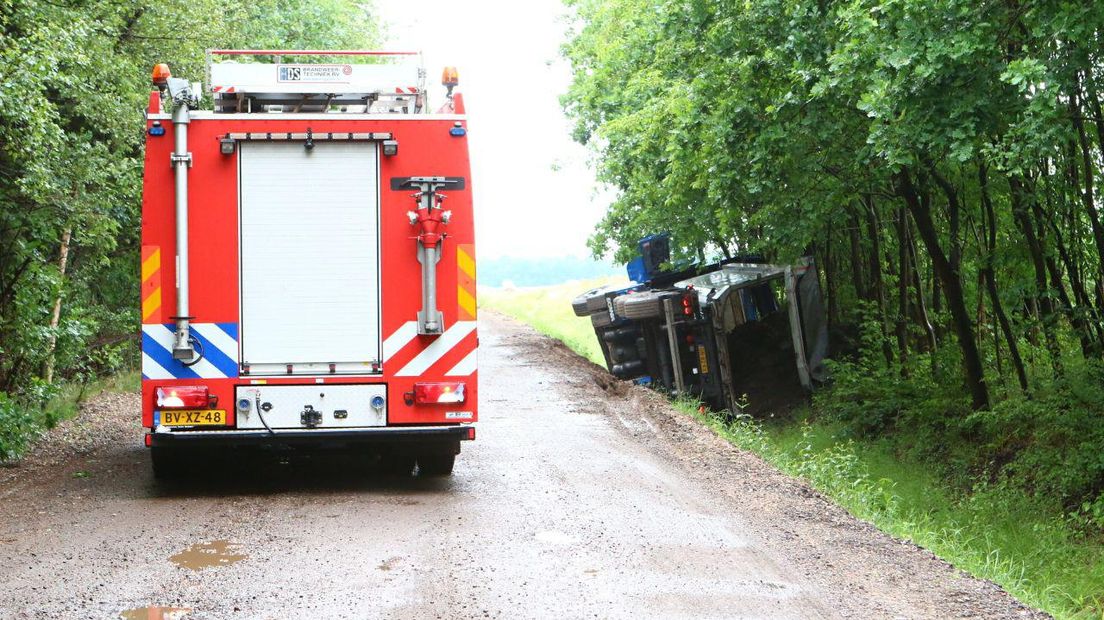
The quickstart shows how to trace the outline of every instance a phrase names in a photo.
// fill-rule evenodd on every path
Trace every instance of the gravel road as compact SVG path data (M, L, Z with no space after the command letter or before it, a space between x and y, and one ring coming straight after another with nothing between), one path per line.
M138 395L107 393L91 401L79 418L50 433L20 467L0 469L0 618L701 618L1045 618L1017 602L995 585L968 577L924 550L884 535L748 453L732 447L646 390L609 382L604 372L511 319L485 312L481 317L481 418L478 441L465 444L451 479L388 479L344 462L240 462L225 471L225 478L166 488L153 482L138 426Z

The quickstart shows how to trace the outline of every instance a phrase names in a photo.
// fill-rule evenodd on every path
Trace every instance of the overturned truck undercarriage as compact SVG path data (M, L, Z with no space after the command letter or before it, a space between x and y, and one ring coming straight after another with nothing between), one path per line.
M590 317L605 358L607 369L617 378L649 385L666 393L697 398L715 410L756 415L785 409L804 398L817 382L825 380L824 360L829 346L816 266L810 257L790 267L750 262L731 261L675 273L653 272L643 284L591 290L576 298L572 305L577 315Z

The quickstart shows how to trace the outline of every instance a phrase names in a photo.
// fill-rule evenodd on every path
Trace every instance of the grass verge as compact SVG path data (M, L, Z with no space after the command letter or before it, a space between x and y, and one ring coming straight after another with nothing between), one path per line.
M81 403L90 397L105 391L114 392L137 391L140 387L141 373L135 369L85 383L68 383L59 385L41 408L30 406L11 399L0 398L0 463L18 460L41 433L56 426L60 422L73 417L79 412Z
M581 293L590 289L614 283L627 282L624 278L607 277L582 281L577 281L554 286L512 289L479 289L479 305L504 313L532 326L542 333L562 341L575 352L597 364L604 365L605 361L589 319L575 316L571 308L571 300Z
M755 453L788 474L801 477L852 514L897 537L912 541L974 576L993 581L1025 603L1064 619L1101 618L1104 611L1104 549L1098 540L1085 538L1069 521L1060 506L1052 506L1017 489L980 483L965 491L944 481L935 465L899 456L885 439L846 439L839 424L816 419L811 411L790 420L765 424L743 416L729 421L715 414L699 413L697 402L676 402L678 409L696 418L731 443ZM481 304L514 317L563 342L576 352L601 365L602 357L588 320L574 316L569 303L576 294L605 282L597 281L530 289L482 292Z

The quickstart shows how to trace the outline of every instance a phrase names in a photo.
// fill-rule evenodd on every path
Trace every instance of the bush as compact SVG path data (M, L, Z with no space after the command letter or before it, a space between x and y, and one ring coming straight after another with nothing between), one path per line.
M860 439L885 438L898 454L930 463L966 495L981 483L1013 487L1045 504L1063 507L1081 526L1096 530L1104 526L1104 424L1104 370L1099 363L1070 364L1064 380L1040 387L1030 398L1017 394L995 402L989 411L972 412L957 373L958 363L941 352L934 363L927 354L914 357L905 377L898 366L887 367L878 347L866 343L857 359L830 363L833 383L814 397L816 416L840 424L842 436Z
M29 441L40 430L35 417L30 413L32 409L13 399L4 393L0 393L0 462L9 460L19 456L26 447Z

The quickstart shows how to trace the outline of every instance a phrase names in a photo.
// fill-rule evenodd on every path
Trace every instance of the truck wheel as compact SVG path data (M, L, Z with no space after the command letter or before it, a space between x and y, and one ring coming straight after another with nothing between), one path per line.
M606 310L605 294L610 288L609 286L592 289L574 298L572 302L572 306L573 310L577 316L585 316L593 314L597 312Z
M594 292L593 290L585 293L574 298L572 302L572 308L576 316L586 316L590 314L587 304L588 295Z
M154 478L158 480L175 480L179 479L183 476L184 468L184 460L178 452L167 448L154 446L150 448L151 461Z
M612 322L607 312L600 312L590 315L593 327L600 328L611 326Z
M435 453L418 456L418 462L419 474L423 476L441 477L451 475L455 460L455 454L449 453Z
M625 318L634 319L644 319L658 317L663 315L663 295L653 292L639 292L622 295L614 299L614 309L616 314Z

